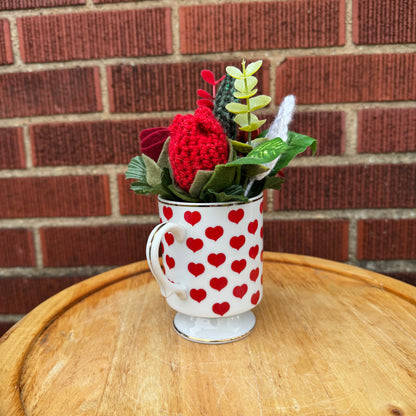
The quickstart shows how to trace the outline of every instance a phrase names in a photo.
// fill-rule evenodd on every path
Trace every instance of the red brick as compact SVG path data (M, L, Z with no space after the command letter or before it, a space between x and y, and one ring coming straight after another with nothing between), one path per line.
M4 335L8 330L9 329L16 323L14 322L4 321L0 320L0 337Z
M94 0L95 5L96 4L113 3L131 2L132 0ZM146 1L144 0L133 0L133 1L137 2L142 1Z
M43 124L30 126L33 161L34 166L88 165L109 164L127 164L131 158L139 154L139 132L146 128L169 125L170 120L164 119L148 119L144 120L107 121L87 122Z
M197 94L197 89L201 88L210 90L210 86L201 78L200 74L203 69L208 69L214 72L217 79L225 74L225 66L230 65L240 65L241 61L231 61L227 62L200 62L165 64L146 64L134 66L130 65L114 66L108 68L110 107L111 112L121 113L178 110L192 110L196 108ZM264 60L262 68L258 74L259 84L263 93L268 94L269 88L269 62Z
M0 128L0 169L18 169L26 167L25 154L24 146L23 141L22 128L9 127L11 128Z
M118 177L119 203L120 207L120 213L123 215L155 214L159 213L158 212L157 196L153 195L138 195L133 192L130 188L130 184L134 180L126 180L124 174L120 174Z
M276 103L280 103L281 99L288 94L294 94L299 104L315 104L349 102L389 101L416 100L416 84L413 76L416 71L416 53L402 54L352 55L295 57L288 58L276 69Z
M85 4L85 0L2 0L0 3L0 10L15 10L19 9L40 8L54 7L63 6L78 5Z
M172 53L171 15L170 8L155 8L149 9L66 14L24 17L17 19L22 59L26 62L40 62L63 61L78 59L93 59L113 57L130 57L164 55Z
M391 109L367 109L359 111L358 116L358 140L357 151L360 153L378 153L401 152L412 152L416 151L416 108L401 108Z
M0 313L19 314L27 313L42 302L60 291L84 279L83 277L0 277Z
M398 165L357 165L317 167L294 167L285 169L286 182L279 191L274 192L274 208L278 210L303 210L336 209L381 208L414 208L416 204L416 189L415 185L416 169L416 164Z
M338 0L303 0L297 1L238 3L180 7L179 12L179 22L181 46L181 52L185 54L222 52L229 51L289 48L305 48L343 45L345 41L345 2ZM250 22L259 22L255 25L250 25Z
M66 267L96 265L123 265L140 260L145 259L145 249L148 236L151 230L157 224L148 224L144 225L108 226L63 227L43 228L40 231L44 263L45 267Z
M413 0L368 0L364 1L358 0L353 0L353 41L357 44L385 44L412 43L416 42L416 2Z
M34 250L34 245L32 232L26 229L4 229L0 229L0 267L27 267L36 265Z
M412 285L416 286L416 272L386 272L382 270L379 272L386 275L396 279Z
M0 218L50 217L70 217L111 215L108 176L92 175L90 176L67 176L45 177L7 178L0 178Z
M5 19L0 19L0 65L10 64L13 63L13 54L11 42L10 31L9 21Z
M265 221L264 230L264 246L267 251L288 252L297 254L308 255L340 261L344 261L348 260L348 230L349 224L347 220L275 220L271 221Z
M0 74L0 89L2 97L2 104L0 108L0 118L18 117L72 113L84 113L102 111L100 85L98 68L88 67L34 72Z
M318 145L316 155L342 155L345 150L345 113L336 111L324 111L320 112L299 112L295 113L293 120L289 128L292 131L307 135L318 140ZM265 125L267 128L274 119L275 115L266 116L267 121ZM309 150L298 156L312 155ZM265 117L262 114L261 118Z
M362 260L395 260L416 259L416 219L402 219L398 220L388 219L368 219L368 220L359 220L357 229L358 233L357 238L357 259Z

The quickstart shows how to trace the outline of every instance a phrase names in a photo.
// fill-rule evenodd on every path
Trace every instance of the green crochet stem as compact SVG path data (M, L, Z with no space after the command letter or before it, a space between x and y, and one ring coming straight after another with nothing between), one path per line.
M238 126L232 119L236 116L230 112L224 107L228 104L232 102L240 102L233 95L236 90L234 86L235 79L227 74L220 86L215 97L214 106L214 115L222 126L228 138L234 140L237 136L238 130Z

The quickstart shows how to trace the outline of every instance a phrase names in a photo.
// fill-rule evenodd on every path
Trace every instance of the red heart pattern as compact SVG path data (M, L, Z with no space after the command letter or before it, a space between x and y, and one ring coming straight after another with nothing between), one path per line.
M166 233L165 235L165 239L168 245L171 246L174 242L174 237L172 233Z
M220 291L225 287L227 286L228 282L227 278L223 277L219 277L221 278L212 278L210 281L210 286L214 289Z
M197 238L195 239L190 237L190 238L187 239L186 242L187 247L195 253L203 248L203 242L202 240Z
M253 269L250 273L250 280L255 281L256 281L259 275L259 268L255 268L257 269Z
M174 258L169 256L170 255L166 255L165 262L166 260L166 265L171 269L175 267L175 262Z
M181 263L175 263L175 258L185 256L185 268L190 275L189 282L194 282L190 289L188 299L192 302L193 308L202 308L201 311L207 309L217 316L223 316L231 312L236 313L247 305L257 305L261 298L263 276L261 272L261 267L256 267L262 258L263 253L260 241L263 237L263 222L253 218L244 208L232 209L223 216L206 217L205 212L201 209L187 207L177 213L174 207L163 206L161 210L161 221L177 221L181 216L186 223L187 236L184 242L187 248L184 254L181 253L181 245L171 232L166 233L163 240L165 252L164 257L165 270L169 277L170 269L173 277L177 273L179 278L184 271ZM255 216L263 212L263 205L259 202ZM218 275L223 277L209 277L214 270L212 266L217 269ZM220 240L225 236L227 240ZM217 253L218 248L223 251ZM171 279L176 280L176 276ZM238 251L239 255L235 256Z
M212 266L218 267L225 262L226 258L225 254L221 253L215 254L216 253L211 253L208 257L207 259L209 264L214 265Z
M235 249L238 250L244 245L246 240L244 235L239 235L241 236L235 236L230 239L230 246Z
M246 260L244 259L240 259L242 260L234 260L236 261L232 262L231 267L232 270L237 273L240 273L245 269L246 265Z
M251 297L251 302L254 306L255 305L258 303L260 296L260 291L258 291L254 293Z
M193 226L198 223L201 219L201 215L200 212L196 211L190 212L192 211L186 211L184 215L184 220Z
M222 236L224 232L223 227L219 226L215 226L217 227L208 227L205 232L206 237L215 241L216 241Z
M255 259L256 258L259 251L259 246L258 245L251 247L249 250L249 256L253 259Z
M164 206L163 209L163 214L166 219L166 220L170 220L173 216L173 211L171 207Z
M188 271L193 275L196 277L204 273L205 269L204 265L200 263L194 263L192 262L188 264Z
M242 299L247 292L248 291L248 287L247 284L244 284L240 286L236 286L233 290L233 295L238 298Z
M255 233L258 227L258 222L259 221L255 220L251 222L250 222L248 226L248 232L252 234L256 234Z
M190 293L190 297L199 303L206 298L207 294L205 290L203 289L191 289Z
M243 209L239 209L237 210L233 210L229 212L228 217L229 221L230 221L237 224L243 219L244 215L244 211Z
M227 313L230 308L230 304L228 302L225 302L221 303L215 303L212 308L212 309L214 313L219 315L222 316L226 313Z

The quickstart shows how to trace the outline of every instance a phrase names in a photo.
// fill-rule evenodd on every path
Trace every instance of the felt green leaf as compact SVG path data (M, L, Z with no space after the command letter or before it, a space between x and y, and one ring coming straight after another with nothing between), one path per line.
M252 164L248 165L242 166L243 174L247 177L252 177L259 174L262 174L268 171L270 169L265 166L261 164Z
M126 173L126 179L134 179L138 180L142 182L146 182L146 166L143 160L142 156L137 156L132 159L131 160L128 166L128 169Z
M235 89L240 92L242 93L246 93L250 92L254 89L258 82L257 78L253 76L249 76L251 77L240 79L236 79L235 83L234 84Z
M215 171L199 170L196 174L191 186L189 192L191 196L197 198L201 193L202 189L212 176L214 172Z
M143 154L142 157L144 164L145 162L146 170L146 180L148 184L152 187L161 184L161 178L162 170L154 160Z
M230 140L231 143L235 151L242 153L249 153L252 149L253 151L253 147L249 145L248 144L233 140Z
M237 68L233 66L227 66L226 68L226 72L232 77L238 79L240 79L244 78L244 74Z
M262 65L263 60L258 60L258 61L250 63L246 68L245 71L245 76L250 76L252 75L259 70Z
M137 194L143 194L141 195L149 194L152 192L152 188L147 184L143 182L141 182L137 181L139 182L134 182L130 184L130 189L134 191Z
M169 158L168 151L170 140L170 136L165 142L163 146L162 150L159 156L158 161L157 163L159 167L163 169L166 168L170 167L170 163Z
M253 164L263 164L268 163L274 160L288 149L288 145L280 138L275 138L277 139L270 140L258 146L251 152L247 156L240 158L226 164L226 166L233 166Z
M270 103L271 99L271 97L264 95L260 95L256 97L254 97L249 99L249 103L250 111L254 111L258 109L262 108L266 106Z
M264 189L270 189L279 190L284 182L285 181L284 178L275 176L273 177L268 176L265 178Z
M249 98L253 96L257 93L257 91L259 90L255 89L248 92L237 92L239 91L234 92L234 97L238 99L245 99Z
M239 167L229 167L223 164L219 165L216 165L211 177L202 189L201 195L203 195L206 190L210 189L216 192L219 192L228 187L236 183L240 176Z
M235 114L246 113L249 111L247 105L241 104L242 103L231 102L233 103L228 103L225 107L228 111Z
M179 199L183 201L190 202L200 202L198 198L195 198L193 197L188 193L181 189L177 187L173 184L172 184L168 186L169 191L173 194Z
M204 202L220 202L237 201L241 201L245 202L249 200L244 194L244 188L240 185L232 185L220 192L217 192L211 189L207 190L204 195Z
M288 134L288 142L287 140L288 147L281 155L278 160L276 164L272 170L269 176L273 176L279 171L285 167L299 154L305 151L309 146L312 150L313 154L315 153L317 144L316 140L308 136L293 132L289 131Z

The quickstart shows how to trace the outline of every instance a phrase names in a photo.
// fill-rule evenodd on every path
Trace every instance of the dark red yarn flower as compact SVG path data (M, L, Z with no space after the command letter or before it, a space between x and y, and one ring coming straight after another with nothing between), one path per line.
M195 176L199 170L214 170L215 166L219 164L225 164L228 160L228 141L221 125L214 116L211 110L205 107L200 107L195 111L194 115L177 115L174 119L169 129L171 134L168 153L174 177L179 187L188 192L194 180Z

